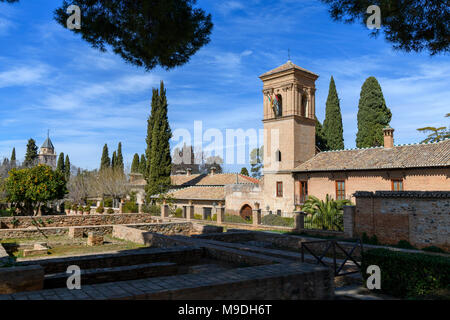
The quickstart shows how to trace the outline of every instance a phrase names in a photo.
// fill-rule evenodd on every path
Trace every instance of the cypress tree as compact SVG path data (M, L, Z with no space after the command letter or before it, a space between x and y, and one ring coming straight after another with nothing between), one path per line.
M13 147L13 148L10 161L11 166L14 167L16 166L16 154L15 147Z
M69 181L71 174L71 167L70 160L68 155L66 155L65 160L64 166L64 170L66 181Z
M158 89L153 88L152 92L151 113L147 121L147 133L146 142L147 146L145 152L146 164L145 166L146 170L143 174L148 180L151 164L151 156L152 140L154 123L154 119L156 115L157 111L159 107L159 94Z
M131 173L138 173L139 171L139 155L136 153L135 152L133 159L131 167Z
M170 177L172 162L170 150L170 145L169 141L172 135L168 119L168 107L165 88L163 82L161 81L159 104L158 110L155 115L153 126L151 152L151 166L149 171L149 175L146 192L148 197L149 196L166 192L171 183Z
M107 168L111 167L111 161L109 157L109 154L107 144L105 144L103 148L102 156L101 159L100 170L103 170Z
M117 168L122 172L124 172L124 165L122 151L122 146L121 142L119 142L118 147L116 159L116 168Z
M65 153L61 152L58 158L56 170L62 173L66 172L65 171L64 156L64 154Z
M145 176L147 171L147 162L145 156L145 154L142 154L139 163L139 170L138 172Z
M34 139L30 138L28 141L27 146L25 158L24 162L24 166L28 167L33 166L36 164L38 156L37 149L38 151L38 147L37 147Z
M245 167L244 166L241 170L240 174L242 175L249 176L249 173L247 168Z
M390 109L386 106L381 87L375 77L368 77L362 86L360 96L358 113L357 117L358 121L358 130L356 140L356 146L359 148L363 148L379 146L383 146L383 128L389 125L392 115Z
M117 158L116 151L114 151L112 157L111 163L111 167L114 169L117 168Z
M327 144L327 141L325 136L323 132L323 128L321 123L320 122L316 116L316 129L315 133L316 139L316 146L321 152L330 150Z
M328 96L326 103L326 116L323 125L323 134L326 139L329 150L339 150L344 149L343 127L342 123L342 119L339 100L335 84L333 77L331 77Z

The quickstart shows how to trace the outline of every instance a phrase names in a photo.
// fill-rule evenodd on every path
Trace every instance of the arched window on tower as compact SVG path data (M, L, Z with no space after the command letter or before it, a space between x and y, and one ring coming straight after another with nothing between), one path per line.
M275 159L277 162L281 162L281 151L279 150L278 149L275 153Z
M282 116L282 96L279 94L277 94L276 97L276 99L274 103L275 112L275 116L278 117Z
M305 92L302 94L301 105L301 116L307 117L308 100L308 99Z

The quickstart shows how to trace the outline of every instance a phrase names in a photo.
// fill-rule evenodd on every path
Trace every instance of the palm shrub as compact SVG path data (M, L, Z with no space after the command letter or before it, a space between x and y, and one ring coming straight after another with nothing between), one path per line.
M351 201L347 200L335 200L327 194L325 201L321 200L314 196L309 196L305 203L302 207L302 210L310 215L310 218L306 218L305 224L309 222L316 228L324 230L330 230L343 231L343 209L344 205L351 205Z

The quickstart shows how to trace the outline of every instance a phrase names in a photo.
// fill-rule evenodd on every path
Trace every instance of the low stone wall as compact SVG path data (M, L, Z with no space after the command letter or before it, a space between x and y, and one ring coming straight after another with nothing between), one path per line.
M0 294L8 294L26 291L42 290L44 281L44 269L38 265L32 266L0 268Z
M24 228L33 227L33 220L40 225L38 227L59 227L82 226L105 225L125 224L148 223L154 223L156 218L148 214L93 214L91 215L58 215L34 217L28 216L4 217L0 217L0 229Z
M401 240L409 241L412 245L421 248L433 245L450 252L450 192L440 191L419 192L415 191L392 192L386 191L378 191L376 192L359 192L355 193L356 203L356 212L354 218L354 234L361 236L364 232L369 236L376 235L380 243L391 244L396 244Z
M295 263L287 263L234 269L214 274L214 276L202 273L144 279L113 283L107 286L101 285L90 285L82 286L80 290L68 290L67 288L53 289L51 296L45 291L38 291L25 294L9 295L0 297L7 300L14 300L22 297L32 300L76 300L80 299L89 300L132 299L163 300L256 300L270 299L309 300L333 299L334 293L333 275L330 269L314 265Z
M147 248L136 250L126 250L115 253L89 255L54 258L36 259L28 261L20 261L17 265L24 266L39 265L43 267L46 274L61 273L66 272L68 266L73 265L79 266L82 270L89 269L107 268L156 262L171 262L181 264L196 262L203 256L203 250L196 247L181 246L176 248L166 248L162 249L156 248Z

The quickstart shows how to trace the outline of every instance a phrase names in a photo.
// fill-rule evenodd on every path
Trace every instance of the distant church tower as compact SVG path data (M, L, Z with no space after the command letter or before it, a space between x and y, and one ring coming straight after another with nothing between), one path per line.
M43 164L48 165L54 168L56 168L56 160L57 156L55 152L55 149L51 141L49 136L49 132L48 131L47 137L40 149L38 157L39 163L39 164Z

